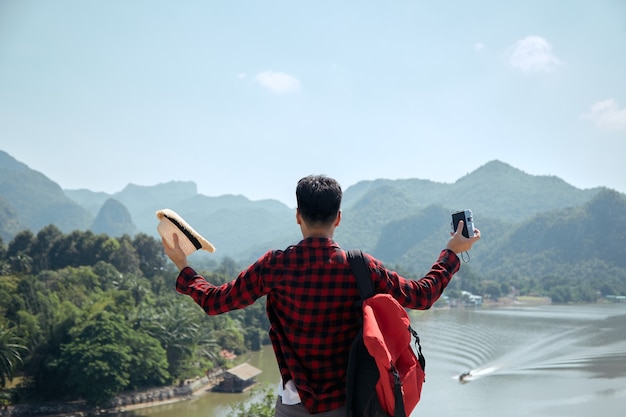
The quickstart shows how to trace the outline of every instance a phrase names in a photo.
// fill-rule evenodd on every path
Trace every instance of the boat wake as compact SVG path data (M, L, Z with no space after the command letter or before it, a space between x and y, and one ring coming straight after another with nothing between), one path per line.
M536 340L528 340L524 343L514 345L512 349L488 360L481 364L468 367L460 373L453 375L453 378L465 383L489 376L496 376L535 372L544 372L574 370L593 372L598 376L608 377L626 375L626 340L620 337L624 328L623 319L617 328L612 325L616 323L615 316L602 322L591 324L582 329L578 328L561 330L547 334L542 332L538 333Z

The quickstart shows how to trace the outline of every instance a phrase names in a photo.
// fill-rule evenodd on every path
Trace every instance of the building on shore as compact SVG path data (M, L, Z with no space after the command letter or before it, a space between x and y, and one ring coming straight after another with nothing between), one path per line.
M212 391L221 392L237 393L246 391L256 383L255 377L259 375L262 371L247 363L244 363L228 370L223 373L221 382L214 387Z

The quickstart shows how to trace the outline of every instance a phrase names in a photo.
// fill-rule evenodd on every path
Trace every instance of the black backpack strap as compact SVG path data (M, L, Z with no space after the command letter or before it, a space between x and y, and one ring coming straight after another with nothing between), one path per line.
M361 327L351 346L348 363L346 383L346 401L347 417L357 417L358 411L363 408L365 404L359 404L362 400L361 395L355 392L355 388L357 375L357 368L363 365L363 358L369 358L372 362L371 369L376 369L375 363L365 347L363 343ZM356 278L357 286L360 292L361 298L359 305L367 298L373 295L374 291L370 275L361 250L355 249L346 252L347 258L351 266L353 274ZM373 388L376 383L377 377L370 382ZM362 384L363 380L358 382ZM363 379L362 375L358 376Z
M357 249L352 249L347 252L347 258L350 263L360 291L362 300L364 300L374 295L374 289L370 274L369 274L367 266L364 259L362 251Z
M406 412L404 406L404 402L402 389L402 385L398 371L392 366L392 373L394 377L394 397L395 401L394 410L394 417L406 417Z
M426 364L425 362L425 358L422 352L422 348L421 346L419 334L409 325L408 329L409 331L412 335L414 339L415 351L416 349L418 359L422 369L425 373L425 368Z

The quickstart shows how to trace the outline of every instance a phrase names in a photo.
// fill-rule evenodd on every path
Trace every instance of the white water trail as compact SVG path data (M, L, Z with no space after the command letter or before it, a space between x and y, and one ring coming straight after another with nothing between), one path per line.
M475 368L453 377L463 382L467 382L491 375L501 375L525 371L549 366L549 364L563 360L564 355L571 351L571 347L581 340L580 336L573 335L581 330L573 329L559 332L547 337L542 337L525 345L521 345L507 354Z

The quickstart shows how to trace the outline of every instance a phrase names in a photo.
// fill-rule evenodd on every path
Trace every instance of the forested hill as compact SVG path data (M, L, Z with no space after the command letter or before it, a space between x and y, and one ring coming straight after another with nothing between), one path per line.
M461 209L470 208L482 218L501 219L518 224L540 212L567 207L578 206L590 200L600 189L581 190L554 176L533 176L500 161L491 161L453 183L448 184L416 179L362 181L346 190L343 207L346 211L356 205L376 204L375 198L393 198L393 195L382 196L377 193L385 193L384 189L394 190L397 196L404 198L409 205L407 212L434 204L449 209Z
M379 257L387 263L416 274L423 272L447 240L451 211L469 208L473 209L475 222L483 234L483 240L472 252L471 270L482 276L500 280L512 273L531 275L538 273L557 275L572 268L578 271L600 263L602 269L623 268L625 220L623 216L624 194L601 188L581 190L554 176L532 176L501 161L491 161L452 183L441 183L420 179L362 181L344 191L343 220L334 237L345 248L359 247ZM293 209L275 200L252 201L241 195L208 196L199 194L193 182L173 182L151 186L128 185L125 189L112 195L84 190L63 190L48 178L0 151L0 235L7 244L21 230L27 229L35 233L47 224L54 224L62 231L85 230L117 236L141 233L157 237L155 212L162 208L172 208L217 246L216 255L206 255L218 260L227 257L242 263L251 261L270 248L281 248L298 241L300 234L294 220Z
M84 230L90 227L92 218L86 210L78 204L67 197L59 185L50 180L43 174L16 160L6 153L0 150L0 237L6 240L12 238L19 230L29 229L33 231L37 231L49 224L54 224L62 230L68 231L76 229Z

